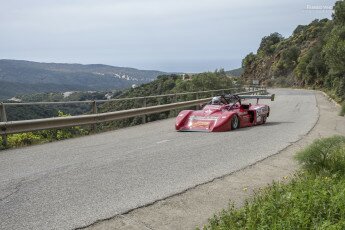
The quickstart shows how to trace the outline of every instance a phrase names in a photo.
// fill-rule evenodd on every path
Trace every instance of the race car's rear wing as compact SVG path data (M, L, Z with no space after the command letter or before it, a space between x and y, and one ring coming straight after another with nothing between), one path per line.
M275 95L276 94L271 94L269 95L237 95L241 98L239 99L257 99L257 103L258 103L259 99L271 99L269 100L274 101Z

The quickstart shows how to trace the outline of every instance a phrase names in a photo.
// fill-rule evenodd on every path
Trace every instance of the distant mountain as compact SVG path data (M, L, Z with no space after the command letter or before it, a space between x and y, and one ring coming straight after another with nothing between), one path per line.
M228 70L230 71L225 71L227 75L238 77L240 77L244 71L243 68L236 68L238 69Z
M160 75L167 74L163 72L151 70L140 70L132 68L116 67L107 65L95 64L88 65L76 64L46 63L42 63L18 60L10 60L2 59L0 62L0 99L6 99L18 95L31 93L48 92L79 91L93 90L93 91L121 89L131 87L134 83L136 85L150 82L156 79Z

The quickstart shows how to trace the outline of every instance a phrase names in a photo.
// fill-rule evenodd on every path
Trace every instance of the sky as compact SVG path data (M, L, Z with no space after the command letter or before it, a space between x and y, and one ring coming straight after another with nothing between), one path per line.
M152 69L170 72L194 72L213 71L222 67L227 70L240 67L242 59L250 52L256 53L262 37L277 31L285 37L289 37L297 25L310 23L313 19L331 18L334 0L218 0L10 0L0 0L0 59L12 59L45 62L94 64L106 64L115 66L132 67L142 69Z

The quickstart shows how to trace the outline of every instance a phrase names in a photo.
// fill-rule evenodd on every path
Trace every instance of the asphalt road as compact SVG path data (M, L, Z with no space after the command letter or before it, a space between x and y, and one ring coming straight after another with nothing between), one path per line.
M199 184L230 173L276 153L291 143L297 141L311 129L317 120L318 112L315 96L312 91L290 90L270 90L277 94L275 102L267 102L271 107L271 114L267 124L223 133L182 133L174 131L174 118L101 134L41 145L4 151L0 152L0 229L71 229L88 225L98 220L110 217L180 192Z

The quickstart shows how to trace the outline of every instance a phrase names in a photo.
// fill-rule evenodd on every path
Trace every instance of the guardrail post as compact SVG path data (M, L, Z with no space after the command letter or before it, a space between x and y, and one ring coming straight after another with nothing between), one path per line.
M148 98L144 97L143 102L143 107L146 107L147 105L147 99ZM145 124L146 122L146 115L142 115L142 123Z
M5 105L2 103L0 103L0 122L6 122L7 120L6 111L5 109ZM7 147L7 136L8 135L4 134L2 136L2 145L5 147Z
M197 92L196 94L196 100L200 99L199 98L199 94ZM196 110L199 110L200 109L198 104L197 106L196 104Z
M175 93L173 97L173 103L176 103L177 101L177 94ZM175 108L173 111L173 116L177 116L177 111Z
M92 104L92 114L97 114L97 105L96 101L93 101ZM97 130L97 124L91 124L91 130L92 132L96 132Z

